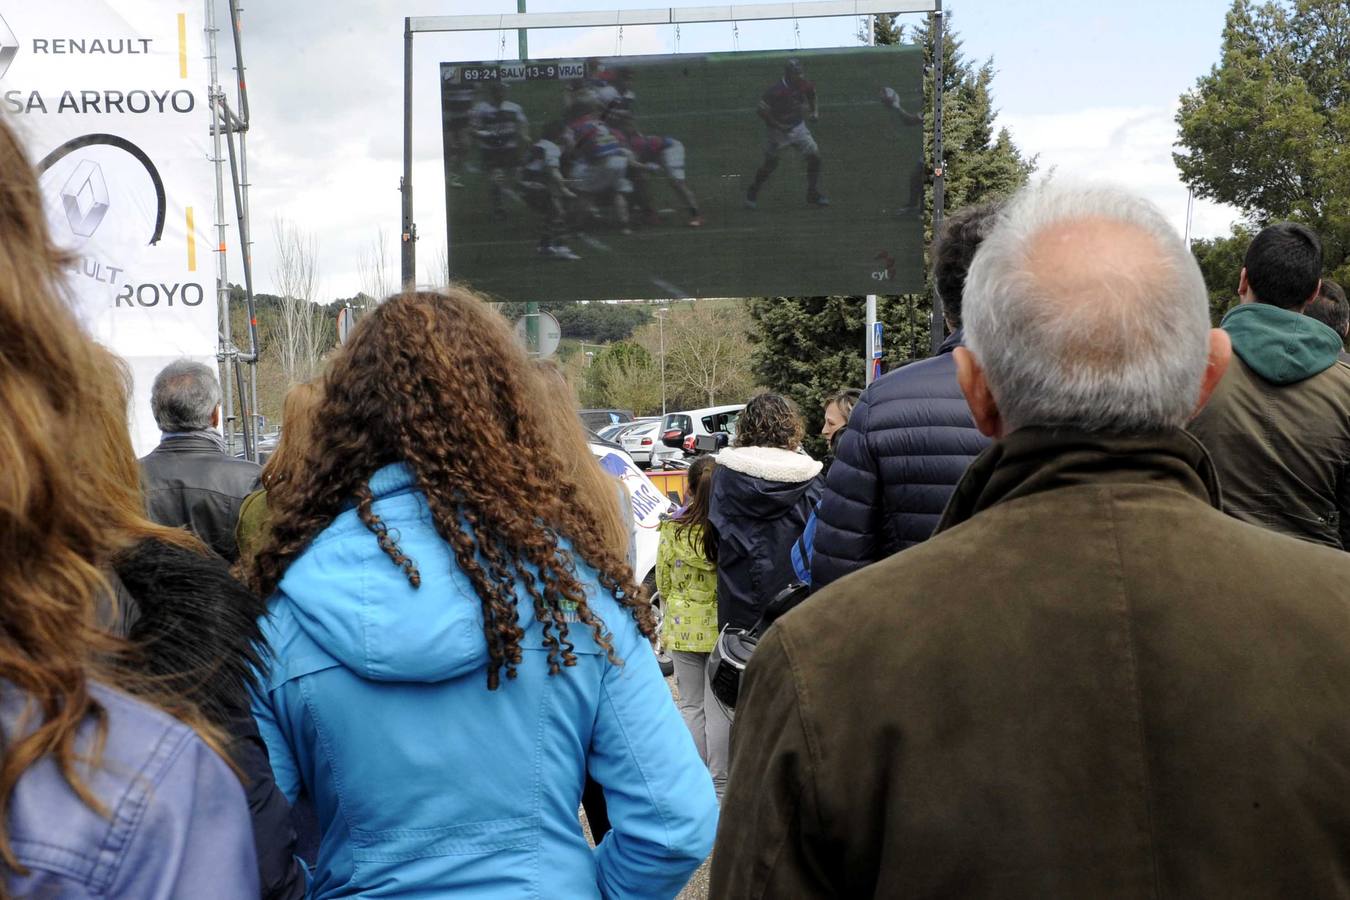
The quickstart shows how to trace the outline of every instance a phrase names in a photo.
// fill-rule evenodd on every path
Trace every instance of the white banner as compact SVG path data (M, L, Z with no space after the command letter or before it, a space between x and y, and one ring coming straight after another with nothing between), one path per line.
M208 151L210 116L202 0L0 0L0 107L18 130L38 168L54 239L76 257L68 280L88 332L131 363L136 383L130 423L138 454L148 452L159 440L147 398L156 371L174 358L190 357L215 366L218 326L212 245L207 233L213 219L214 177Z

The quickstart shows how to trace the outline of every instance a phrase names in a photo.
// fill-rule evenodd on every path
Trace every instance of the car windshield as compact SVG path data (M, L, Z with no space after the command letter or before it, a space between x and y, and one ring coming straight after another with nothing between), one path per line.
M682 414L671 414L666 417L664 425L664 430L676 430L687 433L692 430L692 421L690 416Z

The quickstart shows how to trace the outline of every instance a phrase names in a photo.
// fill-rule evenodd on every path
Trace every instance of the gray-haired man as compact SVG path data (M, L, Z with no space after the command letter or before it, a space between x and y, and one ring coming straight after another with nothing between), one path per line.
M970 465L932 539L834 583L776 623L759 644L743 682L712 875L711 895L728 900L750 897L1113 897L1332 896L1346 888L1350 813L1350 559L1338 551L1279 535L1222 514L1213 464L1184 426L1221 378L1231 356L1228 335L1210 329L1205 283L1185 244L1150 203L1119 191L1051 182L1016 196L975 256L964 291L965 347L955 349L958 377L979 428L996 441Z
M259 467L253 463L228 457L223 440L216 430L220 423L220 389L212 368L189 360L177 360L158 373L152 389L152 412L163 437L158 447L140 461L149 517L162 525L188 528L225 559L232 562L239 558L235 532L242 500L258 487Z

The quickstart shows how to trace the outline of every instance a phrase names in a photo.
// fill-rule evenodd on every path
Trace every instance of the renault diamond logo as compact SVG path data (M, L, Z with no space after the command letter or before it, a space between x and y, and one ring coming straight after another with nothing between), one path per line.
M74 173L68 178L60 192L65 212L71 229L76 235L86 238L92 237L110 208L107 186L101 169L95 162L86 159L80 162Z
M0 16L0 78L3 78L7 70L17 54L19 47L18 40L4 19Z

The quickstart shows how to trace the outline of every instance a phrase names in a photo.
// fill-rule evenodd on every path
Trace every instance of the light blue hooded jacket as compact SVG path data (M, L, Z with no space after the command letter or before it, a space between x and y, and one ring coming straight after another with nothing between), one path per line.
M273 657L254 707L278 783L293 802L303 786L313 797L322 836L311 896L379 898L672 898L710 851L718 817L711 781L662 677L654 653L629 614L599 587L595 570L576 562L591 605L609 629L621 666L611 665L584 624L570 624L578 664L550 677L542 632L525 591L519 591L523 657L516 677L489 692L480 600L433 525L426 501L406 465L381 468L370 480L375 511L421 573L421 587L415 590L349 507L290 565L274 596L264 629ZM593 851L585 839L576 814L587 768L606 793L612 830Z

